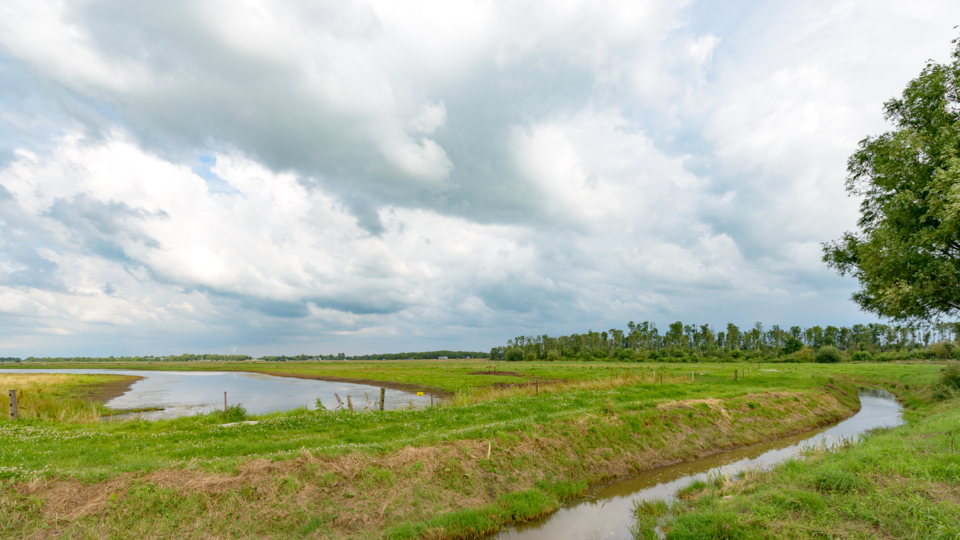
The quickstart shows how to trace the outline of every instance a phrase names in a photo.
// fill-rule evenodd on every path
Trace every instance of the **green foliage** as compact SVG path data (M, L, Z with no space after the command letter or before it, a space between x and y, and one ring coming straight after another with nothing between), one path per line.
M953 349L953 345L951 343L937 342L931 346L930 350L933 355L937 357L943 359L951 357L951 350Z
M515 347L511 347L513 348L508 349L505 356L506 361L514 362L523 361L524 359L524 355L523 350Z
M933 387L933 394L935 398L942 400L960 397L960 362L951 362L944 368L940 378Z
M826 467L816 472L814 479L814 484L817 490L826 493L849 493L858 491L864 488L865 482L862 477L848 470L843 470L837 467Z
M840 240L823 245L823 260L842 275L850 274L857 278L862 288L852 297L864 310L894 319L927 319L960 311L960 129L960 41L956 40L952 64L929 63L917 78L908 84L901 98L888 101L884 107L885 117L894 124L895 130L879 136L865 138L848 162L847 190L852 195L863 197L858 233L846 232Z
M842 355L840 351L834 347L829 346L818 349L814 356L817 363L838 363L842 361Z
M854 352L851 356L851 360L856 362L860 362L873 361L875 357L867 351L861 351L863 350Z
M247 419L247 411L242 405L238 404L236 405L228 406L225 410L221 410L214 413L218 418L224 422L239 422Z
M960 390L960 362L951 362L945 367L941 376L940 383L954 388Z
M726 511L709 511L704 513L691 514L682 516L675 521L669 536L670 540L735 540L747 537L745 529L741 523L741 519L737 514Z
M899 353L897 359L913 360L954 355L960 356L960 349L953 346L960 341L960 323L914 321L909 323L892 325L877 323L857 324L850 327L822 326L816 325L805 329L795 325L787 329L774 324L766 330L761 322L755 323L751 329L744 331L734 324L727 324L725 332L715 332L710 325L686 325L679 321L669 325L669 330L662 334L653 322L634 323L630 321L627 332L612 328L608 331L560 336L541 335L521 336L508 340L505 346L494 347L490 354L492 359L502 360L509 349L521 349L525 360L563 359L584 362L612 359L622 362L698 362L708 358L719 358L726 361L766 362L770 361L813 362L813 351L825 346L850 351L865 351L872 355L891 351ZM869 356L859 355L861 361L870 360Z

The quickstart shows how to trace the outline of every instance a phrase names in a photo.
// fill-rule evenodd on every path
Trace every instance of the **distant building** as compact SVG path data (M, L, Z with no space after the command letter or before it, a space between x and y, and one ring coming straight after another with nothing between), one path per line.
M441 360L446 360L449 358L446 356L439 356L438 359Z

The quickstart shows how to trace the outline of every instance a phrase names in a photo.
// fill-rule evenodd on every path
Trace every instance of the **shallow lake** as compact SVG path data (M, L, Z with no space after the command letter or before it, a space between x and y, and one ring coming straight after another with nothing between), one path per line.
M170 418L208 412L223 408L225 391L228 405L240 404L252 415L293 409L304 406L313 411L318 397L326 408L346 407L349 399L355 410L374 409L379 399L380 387L360 384L280 377L255 373L235 372L117 370L101 369L1 369L0 373L51 373L135 375L143 378L132 384L129 391L105 403L108 408L121 409L163 408L163 410L135 413L123 417L134 416L148 420ZM430 395L419 396L405 391L385 389L384 409L418 408L431 405Z
M659 498L672 499L677 491L697 479L704 480L715 474L735 475L742 471L768 467L800 453L804 447L823 444L832 445L847 439L857 440L859 435L872 429L897 426L902 423L902 409L891 394L877 390L861 390L859 394L861 405L860 411L851 417L827 428L717 454L706 458L648 471L635 476L594 487L586 496L544 518L520 524L487 538L499 540L584 540L631 539L629 528L634 522L633 505L639 501Z

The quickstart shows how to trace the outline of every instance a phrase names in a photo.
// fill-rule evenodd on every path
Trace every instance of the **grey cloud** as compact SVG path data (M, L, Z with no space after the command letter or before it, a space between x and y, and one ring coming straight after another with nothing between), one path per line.
M0 274L0 279L4 284L16 287L32 287L47 290L64 290L64 285L56 275L59 268L56 263L43 257L33 247L22 245L7 245L0 248L6 262L16 269L4 275Z
M569 303L573 296L571 292L555 286L549 286L545 283L529 284L515 276L509 276L499 282L484 287L478 291L480 296L487 305L498 310L504 310L522 313L528 313L535 310L539 312L549 313L558 310L562 306Z
M332 309L347 313L363 315L381 315L397 313L411 306L409 304L395 300L384 295L371 292L367 294L345 293L340 295L320 298L311 298L310 301L319 307Z
M307 316L309 312L307 307L304 303L288 302L249 297L244 297L241 301L240 305L247 309L252 309L273 317L284 318L302 318Z
M130 243L138 243L150 248L159 248L159 242L137 229L137 221L145 219L165 219L168 215L162 211L148 211L132 208L122 202L104 202L82 194L70 199L59 199L45 212L45 216L58 221L66 226L77 245L84 245L88 251L104 258L122 261L130 261L122 245Z
M124 90L78 86L72 88L119 111L126 125L147 145L188 150L211 144L237 148L278 171L291 170L319 180L326 189L351 201L361 192L368 203L351 205L362 225L376 235L382 230L373 216L378 205L421 207L482 221L521 222L575 226L577 221L543 211L550 194L531 184L516 169L509 144L511 129L587 105L638 106L624 74L599 82L594 56L600 53L611 66L638 60L657 65L655 49L638 53L635 41L614 39L585 50L576 39L596 39L597 22L588 20L562 37L548 34L539 38L536 49L526 52L507 38L459 68L463 75L451 80L436 72L414 81L381 79L395 66L356 66L357 71L383 69L369 80L348 78L331 53L312 56L307 61L320 79L339 80L345 94L369 93L381 111L326 101L307 85L308 70L296 58L280 59L239 49L214 34L215 16L194 1L146 5L104 1L71 6L70 22L89 32L97 52L114 65L134 65L150 73L150 82L144 89ZM451 176L438 186L411 179L385 158L377 140L370 135L390 129L381 123L400 120L424 101L444 101L448 112L447 126L432 135L455 164ZM311 6L294 3L285 8L333 43L361 50L389 37L371 9L351 4ZM504 50L511 60L497 65L497 49ZM507 20L505 24L523 26L524 20Z

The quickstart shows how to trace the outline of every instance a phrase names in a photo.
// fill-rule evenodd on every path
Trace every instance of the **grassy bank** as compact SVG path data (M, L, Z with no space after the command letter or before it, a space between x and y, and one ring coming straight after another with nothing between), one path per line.
M688 370L668 372L665 384L652 384L652 371L620 374L592 363L593 372L606 374L583 383L530 388L472 390L446 406L417 411L337 412L295 411L258 417L255 425L220 426L226 419L217 414L166 421L81 424L41 421L0 424L0 443L16 451L0 454L0 520L8 537L117 537L360 538L473 537L514 520L531 518L551 510L595 481L812 428L848 416L857 406L854 385L846 381L853 366L765 366L733 381L731 366L698 366L693 383ZM856 376L915 393L936 377L938 366L877 366ZM451 369L450 386L475 376ZM580 371L579 364L555 368Z
M649 366L635 366L619 364L538 362L534 363L509 363L472 359L467 360L328 361L318 362L258 362L254 361L236 362L203 362L69 363L26 363L16 366L21 369L114 369L158 371L245 371L287 376L373 384L383 384L400 389L433 391L445 395L498 385L513 385L536 381L592 381L654 369ZM678 368L677 373L691 370Z
M698 482L681 491L679 503L656 501L638 506L635 539L659 538L658 530L670 539L849 538L960 538L960 401L954 398L945 402L927 401L919 405L909 423L894 429L880 431L865 437L856 444L847 444L840 447L812 449L799 459L789 460L770 471L754 471L736 479L718 477L709 482Z
M17 404L19 416L25 421L40 420L73 423L94 421L113 412L103 406L103 402L125 392L138 377L115 375L72 375L39 373L31 374L4 373L0 370L0 390L3 394L0 406L0 412L6 420L9 416L9 408L8 391L14 389L17 393Z

